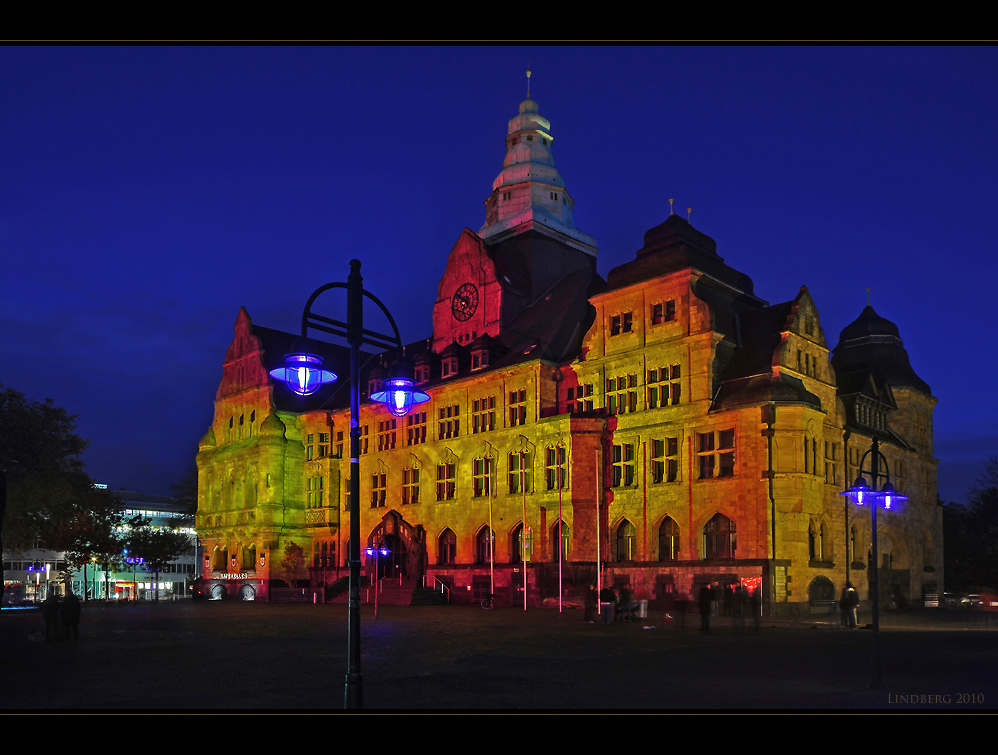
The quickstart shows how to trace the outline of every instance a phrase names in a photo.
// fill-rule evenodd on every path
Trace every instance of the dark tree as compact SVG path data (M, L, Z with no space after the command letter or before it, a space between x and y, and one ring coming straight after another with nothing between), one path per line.
M285 546L284 557L281 563L281 569L285 580L290 588L297 586L298 580L302 575L305 559L304 552L302 548L294 542L290 542Z
M76 434L76 415L71 415L48 399L42 402L31 401L18 391L0 386L0 550L23 550L39 545L48 546L45 540L51 531L50 522L71 517L81 496L94 487L91 479L85 474L81 455L88 443Z
M998 456L992 456L985 463L984 469L970 492L970 497L966 506L947 504L944 508L944 534L947 584L957 589L969 591L998 588Z
M50 549L66 553L67 579L74 571L88 568L101 568L108 572L121 566L124 541L120 528L124 520L120 512L122 507L120 499L108 490L91 487L74 498L72 510L62 516L50 519L41 525L42 539Z

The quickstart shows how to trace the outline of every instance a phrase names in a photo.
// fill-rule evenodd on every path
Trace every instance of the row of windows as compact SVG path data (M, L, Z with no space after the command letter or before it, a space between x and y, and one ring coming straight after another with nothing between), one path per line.
M669 366L648 370L646 376L646 406L650 409L680 404L682 393L681 385L682 371L678 363ZM638 411L637 391L638 381L636 373L607 378L605 384L606 407L609 415ZM471 425L472 434L492 431L498 428L496 396L490 396L472 400ZM342 458L344 447L344 432L336 432L335 446L331 445L329 433L307 434L305 443L307 461L320 459L333 454ZM438 408L437 441L461 437L461 404L450 404ZM566 392L567 410L570 414L594 411L594 385L590 384L569 387ZM507 427L524 426L527 420L527 397L525 388L507 393ZM406 444L410 446L425 443L427 439L427 413L418 411L405 416ZM387 419L378 422L378 451L393 450L399 446L398 419ZM368 453L369 425L363 425L360 430L360 455Z
M508 563L519 563L525 560L529 561L533 559L533 537L529 527L525 532L522 522L510 533L508 545ZM474 562L480 564L493 563L496 557L495 533L486 525L474 535ZM437 549L436 560L437 565L457 564L457 536L452 529L446 528L436 540ZM567 559L569 553L568 528L557 522L551 529L553 543L561 542L561 548L553 548L552 560Z
M717 513L702 527L700 553L695 557L705 560L727 560L736 558L737 534L735 523L725 515ZM657 560L662 561L674 561L684 557L680 527L674 519L666 516L659 528ZM634 561L639 557L635 525L625 519L613 531L611 542L613 560L620 562ZM532 533L528 530L523 541L524 528L521 523L511 532L508 552L509 563L518 563L524 558L531 560L533 547ZM457 550L457 535L448 527L437 539L437 565L456 564ZM475 536L475 563L490 563L495 556L494 534L486 525ZM551 541L561 546L552 548L550 559L554 561L570 558L570 535L567 525L556 523L551 530Z
M682 397L682 367L677 363L646 371L645 378L645 407L649 409L678 405ZM637 373L610 376L605 379L605 405L608 414L614 415L638 411L639 382ZM566 393L567 409L569 413L591 412L594 408L593 383L568 388Z
M737 529L735 523L723 514L717 513L702 527L700 535L700 551L697 555L684 553L680 527L674 519L666 517L659 526L656 558L660 561L693 560L725 560L737 558ZM625 519L614 528L611 539L612 559L617 562L636 561L639 555L635 525ZM510 533L507 554L509 563L517 563L524 559L533 560L533 537L529 527L524 538L524 526L520 524ZM812 561L830 560L829 548L830 541L825 525L812 523L809 528L809 554ZM476 563L491 563L496 556L495 535L486 525L474 537L474 556ZM457 557L457 535L448 527L437 539L436 563L440 565L455 564ZM567 525L556 523L551 529L551 543L561 543L560 547L551 548L551 561L570 558L570 534ZM329 568L336 564L336 542L316 542L313 546L313 568ZM849 558L855 564L859 555L859 530L855 526L850 530ZM923 540L923 560L926 565L931 564L933 552L927 535ZM244 554L246 564L253 564L255 557L255 548ZM889 565L889 543L885 542L885 564ZM177 571L183 571L192 565L176 564ZM226 553L222 553L219 562L224 566ZM11 562L5 562L5 568L11 568Z
M723 514L717 513L701 529L700 553L694 556L684 553L680 527L674 519L666 517L658 528L658 551L655 555L659 561L674 561L683 559L724 560L736 558L737 534L735 522ZM639 557L635 525L625 519L614 528L611 539L612 559L618 562L634 561ZM510 532L506 556L510 564L534 558L533 532L520 523ZM495 533L485 525L474 536L474 559L476 563L492 563L496 557ZM452 529L446 528L436 540L436 565L456 564L458 537ZM562 522L557 522L550 530L552 543L557 544L551 549L550 560L570 559L570 529ZM336 542L317 542L313 544L312 568L329 568L336 564Z
M230 416L227 423L226 436L226 442L231 442L256 435L256 412L253 410L247 414L244 412L237 417L234 415Z
M648 316L649 324L653 326L676 320L676 304L673 300L652 303L649 309ZM625 311L620 313L614 314L610 317L610 336L613 337L632 332L634 323L634 311Z
M532 455L524 450L507 454L506 490L510 494L520 494L532 491ZM567 453L565 447L550 447L544 451L544 486L546 490L566 489L568 485ZM479 457L472 460L471 468L472 496L478 498L496 494L497 472L497 460L493 457ZM457 462L445 462L435 466L434 491L436 501L447 501L456 499L458 490ZM400 501L403 505L418 504L421 500L422 468L413 466L403 469ZM372 508L385 507L388 503L388 485L387 472L379 472L370 475L370 502ZM308 508L324 506L324 477L317 476L308 479L306 502ZM349 506L349 478L344 482L345 506Z
M732 429L695 434L696 468L699 480L734 476L735 471L735 433ZM667 437L651 440L650 472L654 483L678 481L680 469L679 458L679 437ZM637 485L635 449L637 445L633 443L613 444L612 451L611 486L616 488Z
M807 352L798 349L796 354L797 360L797 371L808 376L815 377L819 377L819 364L818 357L812 355Z
M696 451L698 478L705 479L734 476L735 466L735 448L734 429L696 434ZM651 439L650 472L654 483L677 482L680 477L679 437ZM637 485L636 443L621 443L612 445L610 464L610 485L614 488L625 488ZM505 492L516 495L532 491L532 454L526 450L507 453ZM544 490L568 489L569 485L567 448L553 445L542 452ZM496 457L477 457L471 461L472 496L478 498L496 494L497 461ZM456 500L458 489L458 463L451 461L435 465L435 501ZM420 503L421 467L411 466L403 469L401 499L403 505ZM385 507L388 501L387 472L378 472L371 475L371 507ZM323 505L323 477L312 477L307 482L307 504L309 508Z
M701 532L701 550L699 557L705 560L732 559L736 558L736 527L734 522L725 515L718 513L705 524ZM670 517L666 517L659 528L657 559L661 561L674 561L683 558L680 527L676 521ZM620 562L636 560L638 556L636 530L633 524L626 519L615 528L612 544L614 560ZM692 560L692 556L686 556L686 560Z

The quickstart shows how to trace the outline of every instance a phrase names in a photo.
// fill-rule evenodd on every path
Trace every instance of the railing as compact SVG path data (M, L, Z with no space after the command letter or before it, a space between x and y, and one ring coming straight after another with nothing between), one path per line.
M431 575L424 575L423 580L423 587L430 587L435 591L439 592L446 597L448 603L450 603L450 588L435 576L432 577L434 584L428 584L428 580Z
M370 603L372 602L371 594L373 590L377 592L383 592L382 582L386 579L383 576L382 578L371 583L365 590L365 602Z
M305 510L305 526L326 526L336 521L338 517L331 515L336 513L334 507L325 506L327 507L314 508Z

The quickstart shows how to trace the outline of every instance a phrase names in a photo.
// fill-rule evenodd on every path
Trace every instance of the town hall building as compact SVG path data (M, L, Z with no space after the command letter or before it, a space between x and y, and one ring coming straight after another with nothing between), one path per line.
M937 499L932 420L935 398L911 366L897 327L867 306L830 347L815 303L804 286L776 305L759 298L750 278L727 264L713 239L673 213L647 232L633 259L599 276L596 240L575 227L571 195L553 163L551 126L529 97L509 123L504 164L485 202L485 225L459 233L432 305L432 334L403 350L429 400L401 419L366 398L380 389L394 356L369 354L363 369L360 414L360 547L383 545L391 552L375 566L365 558L366 579L385 577L400 585L439 587L453 602L469 602L493 592L499 605L539 605L559 600L579 603L589 584L611 584L664 609L696 596L702 583L756 590L766 613L800 612L835 599L850 581L867 600L871 571L877 568L884 606L934 602L943 586L942 513ZM350 438L348 391L329 389L301 398L268 374L281 364L298 336L256 325L241 308L225 358L211 426L200 443L197 530L205 548L201 576L213 597L269 599L274 589L300 581L322 596L348 573ZM876 436L894 486L909 498L902 508L878 514L879 564L871 563L870 513L840 495L855 480ZM347 375L345 348L315 341L312 348Z

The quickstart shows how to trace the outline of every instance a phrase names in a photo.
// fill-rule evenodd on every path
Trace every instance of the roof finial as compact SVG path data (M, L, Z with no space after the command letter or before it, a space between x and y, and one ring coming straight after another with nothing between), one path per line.
M866 289L867 295L867 306L870 306L870 289L869 285Z
M531 71L529 68L526 70L527 84L527 99L530 99L530 81Z
M673 209L673 198L669 198L670 212L670 216L674 214Z
M688 215L688 222L692 223L691 222L691 215L692 207L688 207L687 209Z

